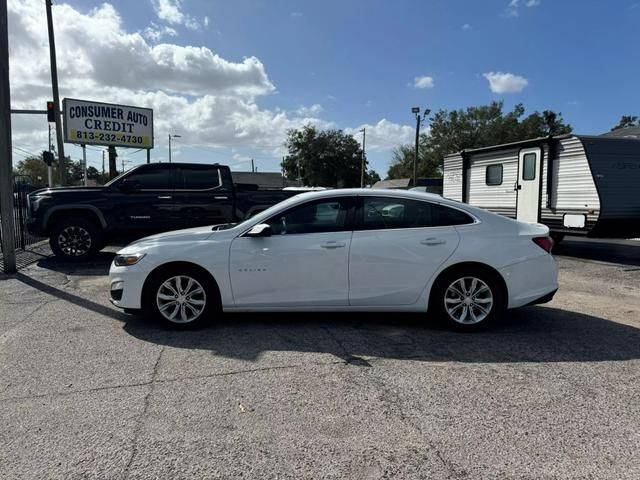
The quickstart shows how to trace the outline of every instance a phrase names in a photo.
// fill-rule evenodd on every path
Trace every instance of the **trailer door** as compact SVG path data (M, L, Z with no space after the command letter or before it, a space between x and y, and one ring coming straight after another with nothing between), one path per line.
M518 179L515 186L517 193L517 220L530 223L537 223L539 219L540 196L541 152L540 147L532 149L524 149L520 151L519 158Z

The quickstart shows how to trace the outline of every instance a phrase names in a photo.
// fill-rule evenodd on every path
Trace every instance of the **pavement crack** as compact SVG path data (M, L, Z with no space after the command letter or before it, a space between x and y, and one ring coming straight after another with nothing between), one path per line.
M131 467L138 454L138 445L140 436L145 422L145 418L149 409L150 399L153 392L156 381L156 378L163 353L166 347L162 346L159 352L151 374L151 378L149 382L149 389L144 399L142 413L138 416L134 432L132 442L132 452L123 473L123 478L128 478Z

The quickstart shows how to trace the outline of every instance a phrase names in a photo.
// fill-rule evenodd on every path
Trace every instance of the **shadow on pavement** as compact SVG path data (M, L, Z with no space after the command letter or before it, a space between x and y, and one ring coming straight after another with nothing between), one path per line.
M640 242L636 241L622 240L600 240L584 239L572 237L568 237L564 240L555 246L553 251L554 255L582 259L613 263L629 266L640 267Z
M407 359L430 362L570 362L631 360L640 358L640 329L584 314L546 307L529 307L511 312L502 323L485 332L470 334L462 334L449 331L420 315L384 313L330 314L228 314L210 328L198 331L166 331L138 317L129 317L124 328L129 334L145 341L177 348L209 350L212 355L255 361L265 351L288 351L329 353L351 364L368 366L367 357Z
M48 258L44 258L36 263L39 267L68 275L79 275L102 276L108 275L109 269L112 261L115 256L115 252L101 251L93 258L87 261L79 262L70 262L59 259L53 256Z
M129 316L115 309L90 300L66 290L63 290L19 272L12 276L19 281L35 289L93 312L122 321L127 321Z

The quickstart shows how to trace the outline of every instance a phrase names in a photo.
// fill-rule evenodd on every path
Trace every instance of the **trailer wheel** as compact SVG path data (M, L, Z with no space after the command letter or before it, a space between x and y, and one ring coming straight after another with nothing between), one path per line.
M555 245L559 245L563 240L565 236L565 234L563 233L555 232L551 232L550 235Z

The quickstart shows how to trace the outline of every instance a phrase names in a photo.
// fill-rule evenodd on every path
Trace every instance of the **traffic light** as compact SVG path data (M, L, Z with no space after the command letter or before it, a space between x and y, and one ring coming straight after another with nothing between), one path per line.
M50 101L49 100L46 104L47 116L48 122L55 122L55 109L54 102Z
M54 154L51 152L47 151L43 151L42 156L43 161L49 166L50 166L53 164L54 160Z

